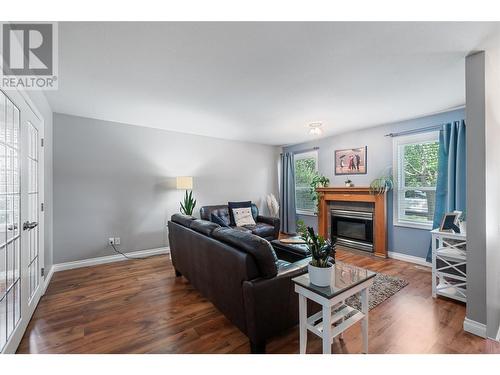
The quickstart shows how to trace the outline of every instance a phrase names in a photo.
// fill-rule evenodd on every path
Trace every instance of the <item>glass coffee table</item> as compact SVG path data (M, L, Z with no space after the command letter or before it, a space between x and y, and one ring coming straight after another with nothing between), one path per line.
M306 351L308 330L322 338L323 342L323 354L330 354L333 339L338 336L342 337L343 332L357 322L361 321L363 340L363 353L368 353L368 302L369 288L373 283L376 273L365 269L337 261L333 269L330 285L326 287L319 287L310 283L308 273L291 279L295 284L295 290L299 296L299 319L300 341L300 353L305 355ZM359 292L361 303L361 311L345 304L345 300ZM307 317L307 298L322 306L322 311Z

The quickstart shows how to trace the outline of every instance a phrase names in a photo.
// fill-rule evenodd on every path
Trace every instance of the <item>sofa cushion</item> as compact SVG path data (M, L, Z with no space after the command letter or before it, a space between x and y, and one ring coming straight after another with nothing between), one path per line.
M240 202L228 202L228 206L230 222L230 226L236 226L236 223L234 218L233 209L240 208L249 208L253 207L251 201L244 201Z
M274 235L274 227L268 224L260 222L258 222L254 225L245 225L244 228L248 229L254 234L264 238L267 237L273 237Z
M269 242L255 235L243 231L230 228L222 228L222 227L214 230L212 234L213 238L217 239L238 249L251 255L254 259L260 272L260 275L265 278L271 278L277 275L278 269L278 260L274 251Z
M229 225L229 223L224 220L220 217L214 213L212 212L210 216L210 221L219 225L223 227L228 227ZM226 216L227 218L229 217L227 216Z
M191 224L196 218L192 216L188 215L180 214L181 213L177 213L173 215L172 214L171 221L186 227L190 228Z
M204 220L211 220L211 215L212 213L217 216L221 219L229 226L230 223L228 206L226 205L214 205L210 206L204 206L200 208L200 218Z
M195 231L201 233L205 235L210 236L212 233L216 228L220 228L220 225L217 224L209 221L196 219L196 220L192 221L190 228Z
M236 227L228 227L234 230L236 230L247 233L252 233L251 229L249 229L244 227L240 227L234 226Z
M235 220L236 226L240 227L248 225L254 225L256 224L254 219L253 218L252 214L251 207L246 207L242 208L235 208L232 210L233 216Z

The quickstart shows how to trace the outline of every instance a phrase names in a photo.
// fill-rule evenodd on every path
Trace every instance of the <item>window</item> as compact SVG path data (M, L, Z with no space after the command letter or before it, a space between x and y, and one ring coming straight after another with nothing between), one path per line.
M438 131L429 133L420 134L394 138L394 171L395 181L394 204L394 225L413 227L425 229L432 229L432 225L435 203L437 177L438 173L439 135Z
M312 151L296 154L295 155L295 184L296 210L297 214L307 214L312 215L316 212L315 202L310 191L310 184L317 171L317 151Z

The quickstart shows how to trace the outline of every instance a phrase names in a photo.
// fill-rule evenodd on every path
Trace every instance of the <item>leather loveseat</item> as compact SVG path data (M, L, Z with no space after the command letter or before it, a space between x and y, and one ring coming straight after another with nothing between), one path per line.
M242 231L251 233L270 241L278 238L280 229L280 219L278 218L268 217L260 215L258 208L255 204L251 204L252 215L257 225L248 225L241 227L231 227L233 228ZM229 210L227 205L214 205L210 206L203 206L200 210L200 219L211 221L211 215L213 214L217 216L228 226L230 226Z
M291 279L306 272L310 257L291 263L278 259L270 243L266 240L248 232L220 226L209 221L196 219L190 216L174 214L168 224L171 256L176 276L185 276L199 292L216 306L219 310L249 338L252 353L264 353L266 340L298 323L298 298Z

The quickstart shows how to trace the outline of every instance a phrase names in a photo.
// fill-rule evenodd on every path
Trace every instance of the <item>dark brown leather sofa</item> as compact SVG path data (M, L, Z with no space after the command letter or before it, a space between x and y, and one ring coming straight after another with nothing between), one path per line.
M173 265L177 276L184 275L200 293L214 304L217 308L249 338L252 353L264 353L267 339L298 323L298 298L291 279L306 272L309 257L293 263L279 260L269 242L251 233L220 226L214 223L175 213L168 223L170 248Z
M260 215L258 208L255 204L252 204L252 215L257 225L249 225L242 227L231 227L235 229L252 233L269 241L279 238L280 224L280 219L278 218L268 217ZM211 214L213 213L224 221L226 225L230 226L229 210L227 205L214 205L210 206L203 206L200 210L200 219L211 221Z

